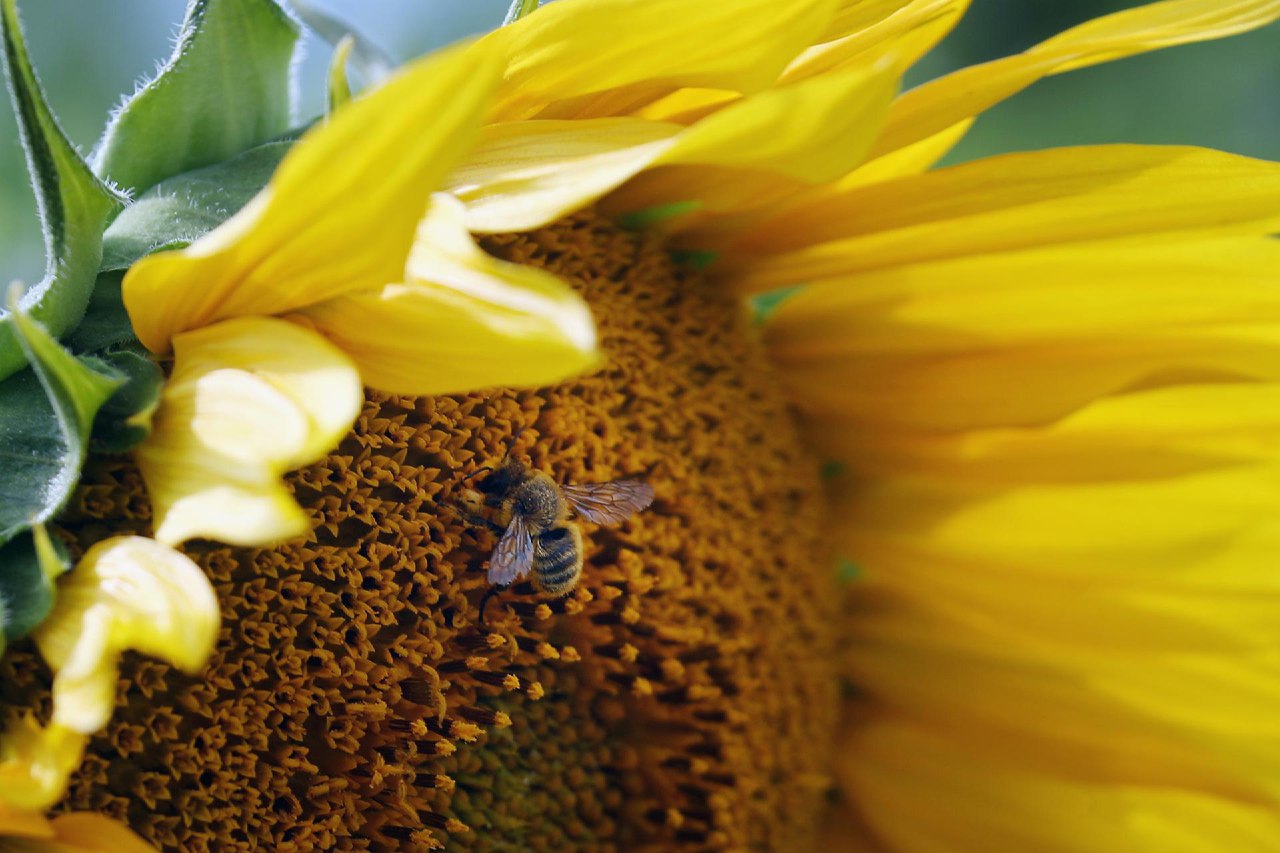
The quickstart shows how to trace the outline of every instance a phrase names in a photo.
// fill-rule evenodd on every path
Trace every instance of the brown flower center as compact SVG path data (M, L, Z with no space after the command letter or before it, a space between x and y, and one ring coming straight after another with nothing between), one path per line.
M609 365L589 378L534 392L499 391L419 399L372 393L352 433L332 456L292 478L297 499L311 512L315 530L309 540L261 550L195 543L188 550L215 583L224 613L221 640L204 677L192 680L151 659L126 658L113 722L93 743L64 806L113 813L165 850L482 850L803 849L810 843L823 801L838 701L832 564L819 543L824 511L814 462L803 451L779 391L740 308L670 261L661 244L583 213L536 233L487 239L493 254L553 271L576 283L596 314ZM618 528L582 524L586 565L578 589L566 600L548 600L523 582L490 601L484 629L476 621L494 534L459 517L465 475L500 460L521 428L514 452L564 484L640 477L657 491L655 505ZM83 543L148 525L148 509L137 472L126 462L101 458L87 477L64 527ZM47 705L48 675L29 652L14 650L0 672L8 705Z

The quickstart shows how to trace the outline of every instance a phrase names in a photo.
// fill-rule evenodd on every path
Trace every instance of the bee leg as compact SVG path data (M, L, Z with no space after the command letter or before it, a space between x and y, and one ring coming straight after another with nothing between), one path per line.
M491 531L500 536L505 532L505 528L489 519L478 515L467 515L463 517L467 522L475 526L487 527Z
M473 513L466 512L454 505L446 503L439 505L443 508L449 509L463 522L475 527L486 527L493 532L499 535L506 531L504 527L483 516Z
M481 628L485 627L484 613L487 603L496 594L509 588L509 585L495 585L488 588L482 597L479 605L478 624Z

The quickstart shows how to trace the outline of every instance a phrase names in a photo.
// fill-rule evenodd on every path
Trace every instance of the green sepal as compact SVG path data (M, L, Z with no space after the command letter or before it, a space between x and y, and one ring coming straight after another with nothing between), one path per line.
M65 548L49 536L43 525L37 525L0 547L0 629L4 635L0 647L27 635L49 615L54 603L56 578L68 569L69 561Z
M291 65L300 27L274 0L190 0L173 55L153 80L145 84L114 114L93 157L97 172L140 193L166 178L223 161L288 130L291 114Z
M19 310L13 313L20 340L29 361L43 385L61 420L65 434L88 436L98 410L123 382L123 378L99 362L89 362L68 352L34 320Z
M540 0L512 0L503 22L504 26L509 25L521 19L537 9L540 4Z
M95 452L112 453L124 453L138 445L150 434L152 417L159 403L165 377L160 367L143 353L131 350L120 350L103 354L98 358L107 368L124 376L125 381L101 408L94 424L90 446Z
M354 37L349 32L335 45L327 75L326 115L331 114L351 99L352 92L346 69L355 41Z
M804 289L802 284L777 289L753 296L749 300L755 325L763 325L777 308L788 299L798 294Z
M860 567L850 560L843 558L838 561L836 571L836 579L838 584L845 586L853 583L859 579L862 575L862 571Z
M624 214L618 217L617 222L621 227L631 230L642 230L699 210L702 206L702 202L695 200L686 200L661 204Z
M291 7L304 24L322 40L336 47L343 39L349 37L354 41L347 64L357 82L364 86L376 84L392 74L398 63L373 41L347 22L317 7L308 0L292 0Z
M45 278L22 295L18 305L58 338L78 325L88 304L101 256L101 232L124 203L123 197L97 178L61 130L51 112L32 68L18 19L15 0L0 0L0 40L3 44L3 62L42 225L47 257ZM18 341L12 314L0 309L0 380L25 367L27 360Z
M78 358L65 350L41 325L18 310L13 310L14 327L32 368L0 382L0 455L7 461L0 473L0 543L6 542L19 532L49 520L66 504L78 482L87 451L92 426L98 411L126 379L105 363Z
M154 252L184 247L215 228L240 209L267 184L275 169L293 144L292 140L266 143L221 163L167 179L146 192L117 217L105 234L101 267L104 272L124 270L141 258Z

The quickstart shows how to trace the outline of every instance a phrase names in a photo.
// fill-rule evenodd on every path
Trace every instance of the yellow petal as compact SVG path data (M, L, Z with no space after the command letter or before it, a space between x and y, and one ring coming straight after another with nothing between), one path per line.
M24 716L0 735L0 802L17 811L39 812L49 808L62 797L71 774L80 763L89 736L60 725L41 726L30 716ZM111 704L114 705L114 677L113 673Z
M500 385L534 386L555 383L593 368L600 360L593 321L585 303L562 280L534 268L503 262L484 253L473 243L463 223L464 211L459 201L441 193L434 201L411 259L406 283L386 286L379 293L346 297L317 305L305 312L314 325L355 359L368 384L381 390L409 394L439 394Z
M893 428L877 428L830 418L813 418L805 427L810 444L828 457L840 460L862 476L930 472L988 483L1042 483L1144 478L1189 472L1236 463L1260 463L1280 458L1280 386L1270 383L1223 383L1182 385L1138 391L1096 401L1055 423L1040 427L998 427L960 432L914 432Z
M61 814L53 820L52 824L56 834L56 846L50 848L49 853L154 853L155 849L122 824L101 814L86 812Z
M49 839L54 838L54 831L48 819L39 812L12 808L0 801L0 839L14 838Z
M1020 351L974 352L948 358L919 357L845 358L817 359L782 367L788 390L800 406L813 415L842 417L875 427L925 431L1042 424L1067 415L1093 399L1174 379L1248 381L1280 379L1280 354L1275 347L1275 326L1241 326L1152 333L1097 346L1079 345L1033 347ZM1036 389L1038 393L1016 393L1010 389Z
M826 29L817 41L821 43L828 43L873 28L892 16L900 14L919 5L911 0L841 0Z
M1055 776L1029 762L977 748L932 727L885 721L851 732L842 746L841 781L884 849L938 853L985 853L992 850L1022 850L1049 853L1106 853L1128 851L1161 851L1165 853L1215 853L1226 850L1242 853L1267 853L1280 835L1280 820L1271 806L1240 801L1203 790Z
M1261 467L1223 467L1151 480L1013 485L913 474L882 478L858 485L851 478L839 480L837 494L846 509L838 533L850 550L865 558L902 552L937 561L941 567L971 565L997 567L1030 575L1076 579L1081 585L1139 579L1148 584L1165 583L1249 593L1278 591L1271 557L1280 543L1277 508L1279 472Z
M858 66L745 97L688 128L659 161L666 164L704 164L768 170L814 183L834 179L859 162L874 140L897 85L897 75L890 67Z
M305 135L281 164L268 187L230 220L186 249L145 257L124 278L124 300L139 339L154 352L167 352L174 334L236 316L281 314L339 294L373 288L398 280L431 192L472 143L496 82L500 60L493 49L473 45L444 51L414 63L371 94L348 103L328 121Z
M942 158L967 131L973 122L972 118L923 140L862 164L839 179L821 187L808 186L770 174L701 168L676 170L660 168L640 175L618 195L630 210L660 203L654 199L672 197L672 184L684 186L693 180L701 187L711 183L711 189L702 189L700 196L714 199L721 212L715 215L689 216L679 223L680 234L675 240L681 248L696 250L731 244L744 232L764 220L772 219L777 210L799 208L829 197L834 193L924 172ZM607 211L611 201L605 200L604 206Z
M104 815L88 812L76 812L59 815L51 822L38 813L26 813L33 826L41 828L38 834L16 829L0 817L0 853L154 853L155 849L122 824Z
M1222 37L1254 29L1280 17L1280 5L1273 0L1167 0L1105 16L1073 28L1021 54L961 70L921 86L901 97L892 109L887 127L871 152L874 158L932 136L976 115L1044 77L1164 47Z
M1000 156L864 187L836 191L783 208L776 215L736 235L721 267L739 291L757 292L894 265L1043 246L1153 235L1268 234L1280 224L1280 165L1196 148L1117 145L1059 149Z
M182 553L145 537L129 536L107 539L91 547L72 570L59 581L57 601L50 615L32 634L39 650L53 671L53 727L62 726L83 734L92 734L105 725L115 704L117 667L119 654L129 649L160 658L192 675L203 667L217 638L219 623L218 604L211 585L201 569Z
M280 479L284 472L315 460L336 446L361 408L363 397L359 376L350 359L311 330L273 318L240 318L175 337L175 365L154 420L152 433L135 454L151 497L157 539L172 545L198 535L236 544L261 544L306 533L308 520Z
M1063 247L867 272L850 281L814 286L783 302L766 323L766 338L792 396L803 410L877 432L911 432L1039 425L1061 418L1101 396L1198 377L1255 380L1280 379L1280 351L1274 342L1280 248L1264 237L1182 243L1112 242L1084 250Z
M720 0L714 3L690 3L685 0L559 0L514 24L490 34L485 41L500 44L509 59L496 113L497 121L543 118L582 118L624 114L614 92L600 104L586 96L620 89L626 110L683 87L723 88L741 92L757 91L771 84L790 60L826 28L836 7L836 0L796 0L783 4L767 0ZM548 111L548 106L563 99L572 108Z
M677 90L634 111L634 115L656 121L665 121L689 126L724 107L740 100L743 96L736 92L718 89L694 89L687 88Z
M742 98L684 130L669 149L656 158L653 169L616 191L602 206L609 215L619 215L678 202L696 202L700 210L718 214L762 208L797 195L809 184L835 179L860 162L875 137L898 81L895 71L888 67L854 67Z
M830 72L853 63L869 63L887 56L899 74L931 49L953 28L967 9L969 0L874 0L870 2L847 2L822 40L799 55L779 78L783 84Z
M623 188L607 203L610 214L620 214L677 201L695 200L718 212L763 204L771 196L742 190L739 170L756 169L782 176L786 193L796 192L796 181L819 182L845 173L860 160L873 140L897 83L889 69L855 68L744 98L688 128L636 118L617 118L508 123L487 128L480 146L447 180L446 189L468 204L467 225L474 232L524 231L546 224L614 190L646 169L696 164L696 168L665 169L641 182L633 192Z
M857 66L867 69L889 63L899 74L944 36L956 22L968 4L968 0L893 0L869 2L850 0L843 5L827 34L793 60L774 85L783 87L817 75ZM730 90L683 88L633 110L634 114L647 118L690 125L741 99L741 95Z
M569 121L533 121L498 124L485 129L479 146L447 178L443 187L467 204L466 225L472 232L491 233L523 231L538 228L594 201L649 166L673 145L680 126L634 118L606 118Z
M1187 241L1114 240L1086 247L1067 245L877 269L807 287L782 303L766 322L767 336L773 352L786 359L850 353L950 354L1006 346L1046 346L1064 340L1087 341L1154 332L1181 324L1246 323L1265 317L1280 317L1280 243L1264 236Z
M916 636L880 638L878 626L851 639L860 646L851 654L850 678L901 716L924 720L950 730L971 746L1041 766L1045 772L1062 777L1085 777L1115 785L1140 784L1197 789L1234 798L1262 801L1275 797L1280 752L1275 749L1276 727L1268 721L1268 704L1276 701L1277 670L1258 653L1212 646L1192 630L1183 630L1186 642L1148 651L1118 650L1110 659L1099 650L1055 659L1049 649L1037 655L1001 656L993 647L999 638L986 638L982 648L967 648L966 625L922 614ZM1107 623L1126 615L1125 608L1104 609L1097 621L1087 615L1077 620L1077 635L1084 635L1097 622L1104 623L1099 635L1114 636ZM1126 636L1133 636L1151 623L1140 608L1131 609L1136 615ZM1077 600L1077 616L1098 605L1092 596ZM956 635L954 648L939 638L951 631ZM1039 593L1063 596L1063 589L1041 588ZM965 619L984 619L983 612L964 613ZM1044 618L1063 618L1062 608ZM1004 642L1017 643L1011 630ZM894 623L906 621L895 610ZM938 640L919 639L932 633Z
M900 148L861 165L835 183L834 188L843 190L922 173L940 161L968 131L976 119L966 119L944 130L910 145Z
M1274 802L1280 791L1280 665L1273 652L1280 640L1280 581L1271 569L1280 539L1280 468L1270 458L1249 466L1230 459L1193 470L1151 458L1142 479L1124 480L1125 459L1116 459L1120 471L1067 481L1038 482L1035 470L987 481L979 467L838 478L834 505L845 550L864 571L850 598L854 613L845 658L849 676L884 718L918 722L953 743L953 750L923 743L920 763L895 753L896 773L909 775L967 752L968 773L993 786L992 814L1024 808L1015 792L1039 778L1052 811L1071 811L1072 785L1084 785L1122 810L1126 789L1174 792L1190 803ZM1119 824L1089 812L1069 843L1084 851L1120 830L1121 849L1168 849L1137 830L1127 814ZM1202 430L1230 429L1231 413L1200 413L1187 425L1162 424L1160 405L1147 405L1152 445L1176 449ZM985 821L983 812L968 815L982 824L984 844L1020 838L1031 849L1058 849L1030 836L1035 820ZM1138 430L1140 404L1130 403L1117 418L1105 401L1093 421L1095 442L1110 442L1109 424ZM878 727L864 725L851 740L846 772L866 767L872 748L860 740ZM860 806L875 810L878 794L866 778L844 777ZM967 850L949 819L934 829L937 843ZM922 803L935 782L912 776ZM1217 824L1206 831L1205 840L1235 837ZM1123 436L1111 448L1117 458L1126 450ZM1060 465L1069 466L1074 448L1067 444ZM1212 400L1193 393L1184 406ZM1258 442L1268 440L1266 424L1259 424ZM1256 388L1258 398L1275 393L1273 388Z

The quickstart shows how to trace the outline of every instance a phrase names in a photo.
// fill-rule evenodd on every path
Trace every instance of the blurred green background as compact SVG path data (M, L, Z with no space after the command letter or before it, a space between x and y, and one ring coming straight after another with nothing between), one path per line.
M1052 78L987 113L949 159L950 163L1004 151L1061 145L1118 142L1195 144L1280 160L1280 24L1224 41L1175 48ZM186 0L22 0L21 6L34 60L65 130L86 152L93 146L109 110L166 56ZM949 39L913 71L910 85L962 66L1015 52L1089 18L1138 4L1134 0L973 0L970 12ZM499 24L508 0L312 0L312 4L350 21L399 60ZM0 112L0 276L34 282L43 272L43 251L11 111ZM328 49L311 38L299 74L304 116L319 110Z

